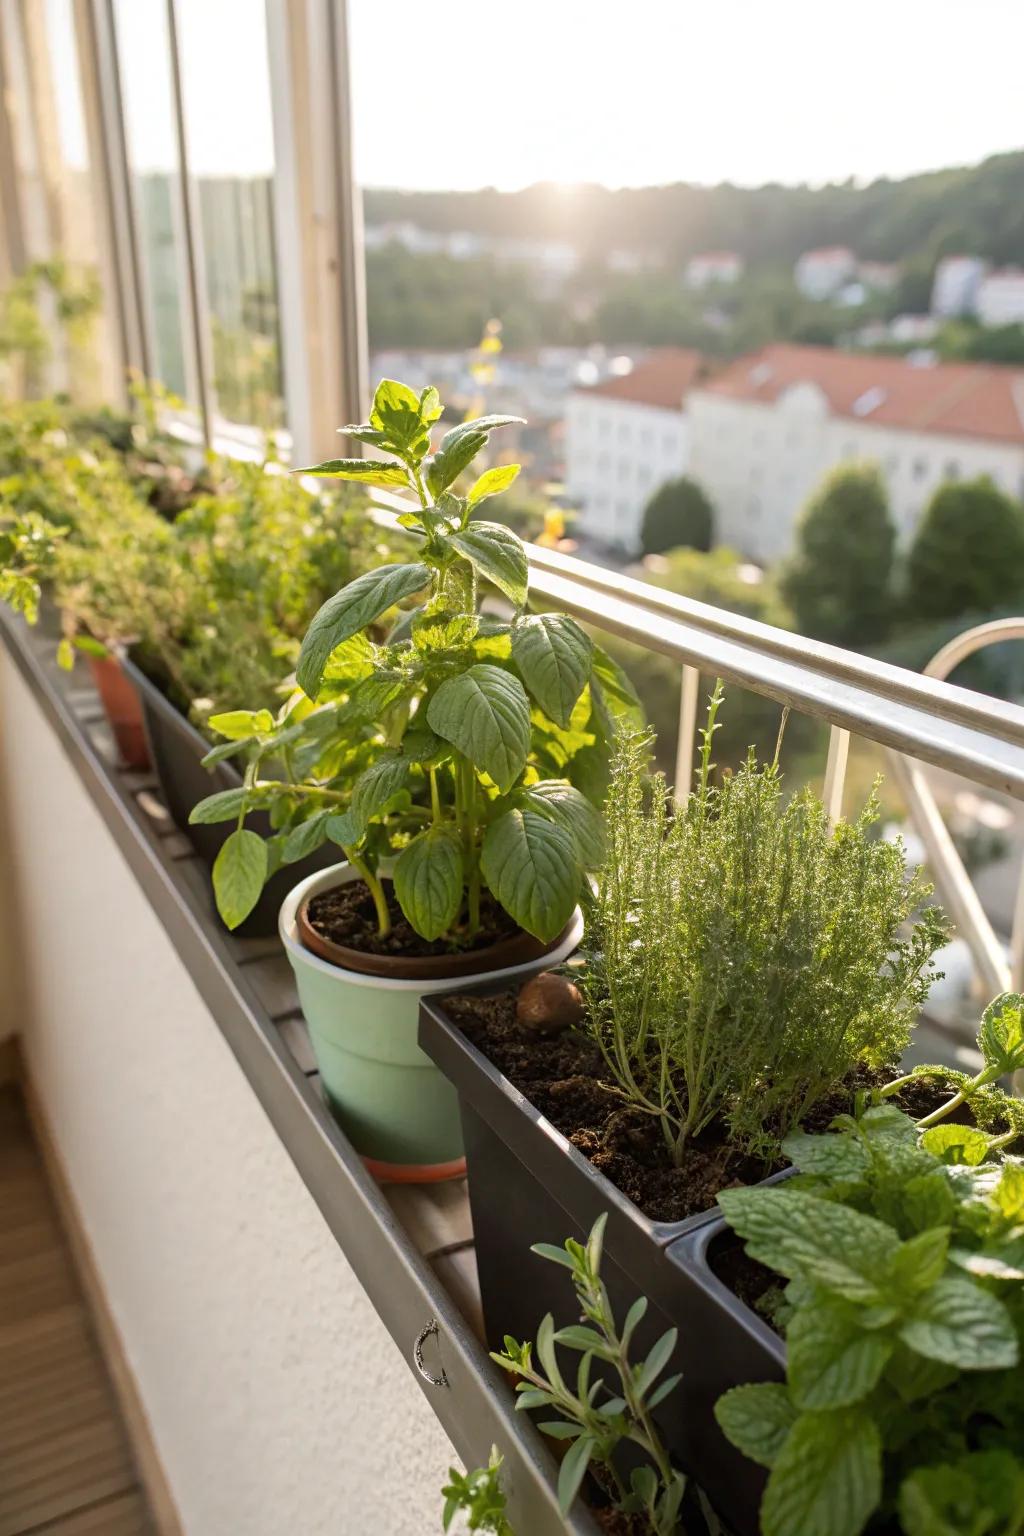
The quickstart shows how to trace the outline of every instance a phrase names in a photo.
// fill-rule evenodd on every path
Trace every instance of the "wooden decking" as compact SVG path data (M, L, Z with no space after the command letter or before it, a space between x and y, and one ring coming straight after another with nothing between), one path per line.
M151 1536L154 1530L132 1461L127 1438L76 1278L42 1165L18 1091L0 1085L0 1536Z

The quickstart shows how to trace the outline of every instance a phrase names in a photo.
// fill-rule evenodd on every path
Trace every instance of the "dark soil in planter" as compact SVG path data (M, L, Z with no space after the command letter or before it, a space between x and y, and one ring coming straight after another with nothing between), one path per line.
M492 996L452 995L442 1004L469 1039L589 1160L650 1218L657 1221L679 1221L710 1209L722 1189L756 1183L787 1164L781 1156L767 1163L740 1153L729 1144L727 1124L716 1120L690 1145L680 1168L672 1165L657 1121L627 1105L600 1082L607 1072L598 1049L581 1034L542 1036L516 1022L516 994L511 991ZM860 1069L809 1113L802 1125L809 1132L825 1130L837 1114L849 1111L855 1091L881 1086L889 1075ZM892 1102L918 1118L949 1096L933 1078L914 1081Z
M364 881L358 879L319 893L310 900L308 910L309 923L320 936L338 945L371 954L410 957L442 956L453 952L452 944L444 939L428 941L417 934L403 913L389 881L384 886L392 928L386 938L379 935L376 909L371 892ZM485 949L520 932L514 922L486 891L482 894L480 929L471 942L459 947L459 953L470 953Z

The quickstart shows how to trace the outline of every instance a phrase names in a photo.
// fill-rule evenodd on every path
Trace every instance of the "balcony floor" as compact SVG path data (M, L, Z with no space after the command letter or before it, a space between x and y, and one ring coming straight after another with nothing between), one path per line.
M95 1338L38 1150L33 1141L23 1102L14 1087L0 1086L0 1536L149 1536L155 1530L135 1471L123 1422Z

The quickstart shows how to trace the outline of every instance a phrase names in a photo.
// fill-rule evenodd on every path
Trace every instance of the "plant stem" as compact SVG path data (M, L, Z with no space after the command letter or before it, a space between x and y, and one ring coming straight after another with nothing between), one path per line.
M919 1128L925 1129L939 1122L967 1101L971 1092L986 1086L1000 1075L998 1069L986 1066L971 1082L965 1089L960 1090L942 1105L917 1122Z
M391 923L387 900L381 881L358 856L353 849L343 846L343 850L350 865L362 877L370 891L375 907L378 923L378 932L380 937L385 937L391 932Z
M457 772L457 785L463 846L463 853L468 895L467 924L467 937L474 937L480 926L480 901L481 889L479 863L476 846L476 781L473 766L464 756L459 758Z
M429 771L432 817L434 825L439 825L442 820L442 812L439 794L436 769L431 767Z

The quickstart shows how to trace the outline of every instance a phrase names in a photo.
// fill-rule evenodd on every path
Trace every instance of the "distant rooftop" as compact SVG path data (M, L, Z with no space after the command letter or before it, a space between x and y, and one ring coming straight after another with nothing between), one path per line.
M712 394L752 402L773 403L793 387L810 382L821 390L835 415L855 418L898 429L982 438L1024 445L1024 369L973 363L946 363L916 364L902 358L848 353L829 348L776 344L731 363L701 388Z
M698 351L684 348L666 347L653 350L640 360L629 373L608 379L586 390L586 394L644 404L665 409L682 409L683 398L701 378L706 370L706 361Z

